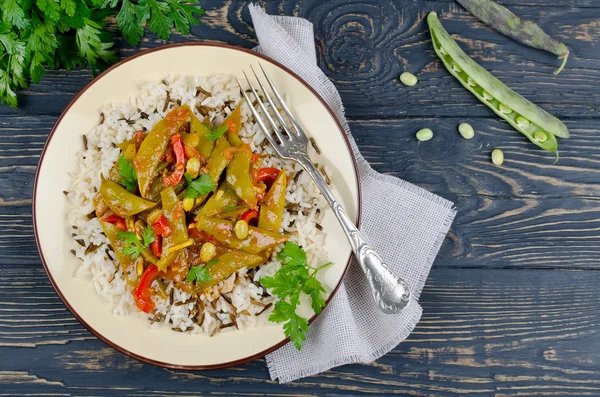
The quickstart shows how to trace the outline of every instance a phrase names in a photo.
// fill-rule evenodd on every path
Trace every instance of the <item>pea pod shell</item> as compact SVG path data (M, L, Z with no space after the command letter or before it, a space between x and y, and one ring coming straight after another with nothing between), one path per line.
M546 33L534 22L519 17L503 6L491 0L457 0L463 7L480 20L498 31L516 41L534 48L541 49L552 53L564 60L555 73L556 75L562 70L566 63L569 55L569 50L567 46L553 38Z
M460 81L462 85L474 94L484 103L489 106L494 112L507 121L516 129L524 134L535 144L547 150L556 151L556 147L552 148L553 144L557 143L553 136L568 138L569 134L567 127L559 120L508 87L468 56L463 51L443 27L439 21L435 12L431 12L427 18L435 51L450 72ZM444 54L439 50L443 47L444 52L455 62L466 75L486 92L501 103L507 106L549 133L549 139L542 144L534 140L532 135L534 131L529 131L520 127L503 113L488 104L471 85L460 77L460 72L455 71L449 64Z

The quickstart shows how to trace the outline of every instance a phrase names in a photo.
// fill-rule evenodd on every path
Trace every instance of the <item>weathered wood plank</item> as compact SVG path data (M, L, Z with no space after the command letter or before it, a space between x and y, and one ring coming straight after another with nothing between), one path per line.
M600 96L591 81L599 78L600 53L593 46L600 32L600 7L593 1L575 1L564 4L550 4L544 1L531 1L524 5L513 4L511 8L524 17L539 21L543 28L567 44L572 52L567 68L557 77L551 73L558 64L554 56L516 43L480 23L457 4L449 1L404 1L400 4L393 1L378 2L366 1L348 3L343 0L330 1L324 4L317 0L270 2L265 3L268 12L306 17L314 23L320 64L339 89L349 114L355 117L428 116L432 115L482 117L492 114L485 106L480 104L449 75L434 55L423 18L432 10L440 12L448 31L459 36L468 53L512 87L558 116L594 117L600 107ZM185 37L174 35L171 42L196 41L221 41L250 48L256 44L245 2L212 0L203 3L207 13L201 25L193 29L193 35ZM59 114L69 101L91 78L89 71L50 71L41 82L23 91L21 108L17 111L0 106L0 114ZM421 80L420 84L410 89L403 88L396 78L406 69L418 74ZM163 44L151 34L144 39L140 49L152 48ZM118 39L122 59L137 52Z
M4 358L0 363L0 387L3 393L40 393L76 395L114 395L116 389L122 396L187 395L275 395L279 396L400 395L429 396L466 395L496 396L553 394L596 395L600 392L597 351L600 346L600 298L596 291L600 276L598 272L502 270L452 270L434 269L421 298L424 309L423 318L409 339L375 363L367 365L350 365L287 385L278 385L269 381L263 360L226 370L203 372L170 371L142 364L107 347L87 334L61 305L39 267L8 271L0 281L0 296L12 295L31 277L37 285L34 292L43 298L39 307L25 305L36 301L31 290L23 289L13 307L20 315L16 318L0 309L0 353ZM23 316L29 320L13 321Z
M460 210L438 260L438 267L505 267L599 268L600 238L594 231L600 229L600 210L597 199L600 194L598 163L600 158L600 138L595 132L596 120L581 120L572 127L573 138L561 141L561 159L554 165L554 155L538 149L504 122L494 119L438 118L407 118L395 120L363 120L351 122L351 128L364 155L377 170L400 177L454 201ZM37 118L21 116L14 118L10 116L0 123L0 152L6 155L0 159L0 181L4 189L0 192L0 222L5 228L0 235L0 246L4 251L0 258L0 264L29 263L38 259L31 228L30 201L34 173L44 135L39 133L52 124L54 117ZM463 121L470 121L477 132L474 139L466 141L456 132L457 125ZM414 137L415 131L426 126L435 130L434 139L420 144ZM504 149L506 160L502 167L493 166L489 158L491 150L497 147ZM12 125L26 125L30 128L16 128Z

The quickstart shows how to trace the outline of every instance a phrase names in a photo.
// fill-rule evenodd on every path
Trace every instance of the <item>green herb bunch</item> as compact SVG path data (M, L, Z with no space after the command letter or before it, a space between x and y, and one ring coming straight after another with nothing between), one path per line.
M197 17L203 14L202 9L186 0L0 0L0 101L12 107L17 107L16 89L27 87L30 81L38 83L47 69L63 68L69 70L76 67L90 65L94 76L98 70L116 61L114 46L110 32L103 30L109 17L116 16L117 26L125 38L131 45L136 46L140 43L146 25L161 39L168 40L172 29L182 34L189 34L191 26L199 24Z
M320 313L326 303L322 295L326 291L316 277L318 271L330 265L331 261L317 268L310 267L307 262L306 252L296 244L291 242L286 242L284 248L277 254L277 258L283 265L273 277L262 277L259 281L263 286L272 290L273 294L277 296L279 300L276 304L268 320L277 323L284 323L284 332L299 351L305 339L308 328L308 320L295 312L300 301L300 294L304 293L310 297L312 308L316 314Z

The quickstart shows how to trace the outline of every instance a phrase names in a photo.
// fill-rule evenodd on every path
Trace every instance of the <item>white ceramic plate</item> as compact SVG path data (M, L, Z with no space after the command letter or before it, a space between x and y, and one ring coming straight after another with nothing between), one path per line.
M77 319L101 340L122 352L145 362L172 368L197 369L212 369L243 363L262 356L287 342L281 325L268 323L266 313L260 316L257 326L240 331L219 333L214 337L174 332L167 327L150 330L148 322L140 312L121 317L112 314L112 304L105 302L95 291L90 279L73 277L79 260L70 253L70 227L67 223L68 202L62 192L68 190L69 182L68 172L73 171L76 163L76 152L82 148L81 136L99 123L99 110L101 105L113 102L127 102L146 82L159 81L170 74L191 76L228 73L241 77L243 69L260 62L275 82L277 87L290 96L293 111L306 131L312 134L333 172L330 176L335 192L353 219L359 219L359 190L356 166L345 134L331 111L312 89L297 76L278 63L248 50L219 44L203 44L191 43L150 50L129 58L112 67L89 84L73 99L56 123L42 154L35 181L33 201L34 229L41 258L52 284L63 301ZM351 250L339 225L329 209L322 224L327 233L326 248L333 265L327 268L324 275L324 284L331 297L338 287L347 268Z

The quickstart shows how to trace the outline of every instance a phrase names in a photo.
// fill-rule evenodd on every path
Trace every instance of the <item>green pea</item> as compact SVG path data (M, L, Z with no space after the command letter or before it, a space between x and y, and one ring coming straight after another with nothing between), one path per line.
M474 130L472 126L470 124L466 123L461 123L458 127L459 132L465 140L466 139L472 139L474 136Z
M521 116L517 116L515 120L516 123L519 127L524 128L529 127L531 123L530 121L525 118Z
M489 101L493 100L493 96L486 91L484 90L483 89L482 94L483 98L488 101Z
M501 103L499 105L499 111L504 114L508 114L512 113L512 109L511 109L507 107Z
M504 160L504 155L501 149L494 149L491 154L492 163L498 166L502 165Z
M472 87L477 87L478 85L471 77L467 77L467 84Z
M534 134L534 139L539 142L542 143L547 141L548 139L548 137L546 133L542 131L536 131Z
M452 68L455 72L460 73L463 71L462 69L457 63L453 62L451 65Z
M408 72L405 72L400 75L400 81L405 85L411 87L417 84L418 80L418 78L414 75L413 74Z
M424 142L422 141L427 141L433 138L433 132L432 130L428 128L425 128L420 130L416 133L416 137L419 141Z

